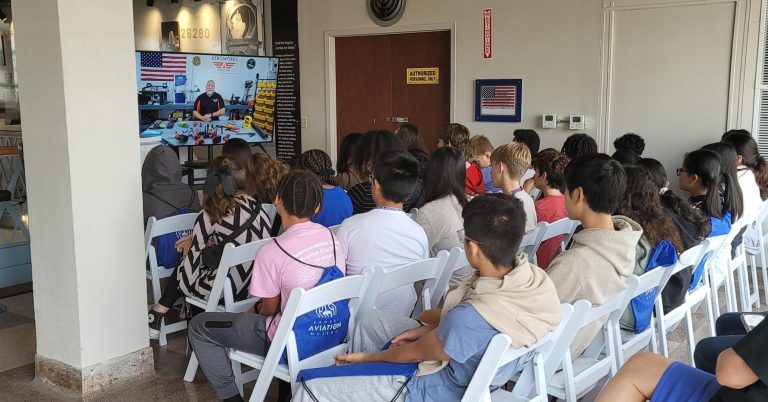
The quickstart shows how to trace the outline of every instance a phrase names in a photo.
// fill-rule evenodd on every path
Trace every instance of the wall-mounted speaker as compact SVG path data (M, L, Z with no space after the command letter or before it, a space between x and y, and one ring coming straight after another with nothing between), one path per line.
M368 0L368 12L370 17L377 25L384 26L390 26L396 24L402 16L406 7L406 0Z

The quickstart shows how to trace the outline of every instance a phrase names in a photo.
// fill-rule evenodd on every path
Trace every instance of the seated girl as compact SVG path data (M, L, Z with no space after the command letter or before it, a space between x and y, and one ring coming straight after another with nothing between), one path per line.
M643 234L637 246L637 256L634 274L639 276L646 272L649 258L662 240L670 242L674 247L673 253L679 253L683 251L683 245L678 231L671 216L662 206L659 196L659 190L646 170L637 166L629 165L624 167L627 177L627 190L616 214L626 216L638 223L643 228ZM634 311L628 307L621 318L621 328L628 331L636 330Z
M454 247L463 247L463 243L458 236L463 229L462 210L468 201L464 188L466 172L463 155L457 148L443 147L436 150L429 160L425 176L425 205L416 212L414 219L424 230L427 236L430 257L435 257L440 250L449 250ZM451 284L455 285L474 276L474 270L468 266L452 273Z
M150 338L158 339L160 326L165 314L173 305L179 297L192 295L207 298L211 290L218 267L205 266L202 256L204 248L218 244L228 239L234 237L230 242L237 246L269 237L272 223L260 203L246 193L247 180L242 166L235 159L227 157L218 157L206 180L203 208L195 222L192 232L191 243L165 286L158 304L151 309L148 315ZM238 300L246 297L246 290L250 280L251 264L241 264L231 268L228 274L233 286L233 293Z
M227 140L222 147L222 156L230 157L238 161L242 166L246 176L246 193L255 198L259 179L253 163L253 158L250 145L245 140L238 138L232 138Z
M350 133L345 135L341 142L339 152L337 156L336 167L337 174L336 181L341 187L348 191L354 186L366 180L363 176L353 164L353 155L355 155L357 145L362 135L361 133Z
M520 201L504 194L486 194L472 200L463 208L464 240L469 262L479 273L473 282L463 284L448 294L443 308L423 312L419 321L374 310L362 317L352 338L353 353L335 356L338 365L371 362L419 362L419 373L408 381L405 387L405 401L460 401L477 368L491 339L500 332L511 337L514 348L532 345L557 326L561 317L561 307L554 285L545 272L528 263L524 255L515 255L523 236L525 212ZM391 400L403 385L392 380L391 387L370 388L370 376L316 379L299 388L293 401ZM503 384L517 371L519 361L513 361L499 369L492 384L495 388ZM392 347L382 351L382 347L391 342Z
M312 217L310 221L329 227L341 224L343 220L352 215L352 203L350 198L346 191L337 185L334 172L330 158L323 150L314 149L302 153L297 160L297 164L299 168L307 170L319 177L322 183L323 198L321 211Z
M568 157L551 148L542 150L531 162L535 172L532 184L542 192L541 197L534 202L537 222L544 222L553 223L568 217L565 205L565 197L562 192L565 185L564 176L565 168L569 161ZM561 251L562 235L542 242L536 254L536 262L539 267L546 269L550 263Z
M275 204L282 219L284 232L259 250L254 261L253 277L250 286L250 295L263 298L261 304L257 305L257 314L249 312L239 313L205 312L190 321L188 336L203 371L221 400L242 401L227 353L227 348L233 348L265 357L271 341L280 322L281 313L286 307L291 291L295 288L309 289L315 286L326 267L335 266L345 273L344 258L338 241L329 229L310 221L310 217L320 211L322 200L322 190L320 180L308 171L299 170L288 173L280 182Z

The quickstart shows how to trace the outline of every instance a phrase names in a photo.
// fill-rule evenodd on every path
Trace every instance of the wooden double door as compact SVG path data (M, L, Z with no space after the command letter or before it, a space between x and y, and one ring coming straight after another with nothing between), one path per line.
M335 42L336 70L337 145L341 143L342 136L352 132L363 132L374 129L388 129L394 131L405 121L418 126L428 152L436 148L438 138L443 129L450 121L450 102L451 52L450 31L427 32L349 37L337 37ZM408 68L415 69L437 69L437 83L408 84Z

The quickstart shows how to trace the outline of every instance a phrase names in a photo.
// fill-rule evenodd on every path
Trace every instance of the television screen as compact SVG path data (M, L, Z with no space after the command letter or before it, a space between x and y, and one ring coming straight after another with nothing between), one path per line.
M157 120L163 120L174 117L184 120L210 120L212 111L224 106L224 116L213 116L212 120L243 120L248 115L252 116L252 124L259 127L266 134L271 136L274 129L274 116L278 58L254 56L202 54L147 51L137 51L135 56L139 110L142 128Z

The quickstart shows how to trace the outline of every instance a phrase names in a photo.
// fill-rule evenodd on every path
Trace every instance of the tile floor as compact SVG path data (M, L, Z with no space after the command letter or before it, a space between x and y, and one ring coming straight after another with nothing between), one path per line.
M187 364L185 332L171 335L167 347L159 347L157 342L152 342L154 354L156 374L153 379L128 386L97 398L100 401L215 401L216 397L212 389L206 382L203 374L199 370L194 383L186 383L182 379ZM34 357L34 335L33 310L31 306L32 293L0 299L0 303L8 305L8 311L0 315L0 365L7 361ZM34 377L34 364L25 364L17 368L0 372L0 401L62 401L71 400L62 395L53 394L50 389L33 381ZM684 325L680 325L669 336L671 358L688 363L690 361ZM694 331L697 341L709 335L709 330L705 315L705 310L702 305L694 315ZM267 400L274 401L276 393L273 388ZM246 394L250 394L251 384L246 386ZM19 332L8 336L9 329ZM768 306L762 305L760 311L768 310ZM10 343L7 339L14 339Z

